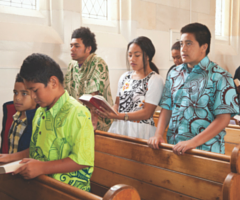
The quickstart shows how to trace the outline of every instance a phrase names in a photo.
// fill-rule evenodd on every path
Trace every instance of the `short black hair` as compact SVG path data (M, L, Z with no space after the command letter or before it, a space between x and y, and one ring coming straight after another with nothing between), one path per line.
M171 49L172 50L179 50L180 52L180 41L175 42L172 46Z
M211 34L207 26L204 25L199 23L192 23L185 26L181 29L181 34L187 33L191 33L194 34L195 38L199 44L199 46L203 46L202 45L207 43L208 45L208 47L206 51L206 54L207 56L210 51Z
M83 41L83 45L84 43L85 47L87 47L91 46L91 52L89 53L94 53L97 49L96 39L95 38L95 34L91 32L89 28L87 27L82 27L80 28L79 28L73 31L71 39L75 38L79 38Z
M16 76L15 83L18 82L19 82L23 83L24 81L22 77L21 77L19 72Z
M53 59L46 55L37 53L35 53L29 56L24 60L20 70L20 76L27 81L29 81L37 83L43 83L46 87L51 77L52 76L56 76L61 84L63 85L63 74L60 68L60 67Z

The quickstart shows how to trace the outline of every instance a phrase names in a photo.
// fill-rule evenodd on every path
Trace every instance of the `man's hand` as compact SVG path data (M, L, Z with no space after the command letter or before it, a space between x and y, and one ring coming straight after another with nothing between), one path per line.
M151 148L155 149L159 149L159 144L164 143L165 143L165 142L162 136L157 136L159 137L155 136L150 138L149 138L148 142L148 146Z
M0 163L4 163L11 162L11 154L0 154Z
M196 144L194 143L192 139L191 140L183 141L177 143L173 148L173 152L178 155L183 155L187 150L191 149L196 148Z
M25 158L19 163L25 163L25 165L24 165L19 168L14 172L13 171L13 175L18 174L22 175L24 179L32 179L42 174L44 174L43 171L43 163L45 162L29 158Z

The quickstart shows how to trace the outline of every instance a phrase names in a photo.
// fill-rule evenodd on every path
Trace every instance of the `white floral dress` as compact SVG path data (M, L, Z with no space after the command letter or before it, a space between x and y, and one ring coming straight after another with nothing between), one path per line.
M123 113L128 113L137 111L143 109L145 103L153 104L154 105L158 105L161 97L163 88L164 86L162 77L156 73L152 72L144 78L140 80L131 79L134 71L130 71L123 74L119 80L117 97L119 97L119 105L118 112ZM152 115L149 119L136 121L130 121L118 120L114 121L110 128L108 132L116 133L133 137L147 139L150 137L154 136L156 129Z

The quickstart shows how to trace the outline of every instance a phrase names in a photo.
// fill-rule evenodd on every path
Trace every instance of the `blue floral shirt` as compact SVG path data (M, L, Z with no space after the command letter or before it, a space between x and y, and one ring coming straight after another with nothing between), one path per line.
M239 110L238 101L232 77L229 73L216 64L210 61L207 56L197 65L195 65L191 72L185 63L174 68L168 75L164 89L162 98L159 104L162 108L173 111L170 121L167 136L168 143L172 144L176 144L180 141L185 141L190 139L205 130L216 117L217 115L229 113L232 116L238 114ZM224 137L226 133L223 129L219 134L204 144L196 148L198 149L220 153L225 153Z

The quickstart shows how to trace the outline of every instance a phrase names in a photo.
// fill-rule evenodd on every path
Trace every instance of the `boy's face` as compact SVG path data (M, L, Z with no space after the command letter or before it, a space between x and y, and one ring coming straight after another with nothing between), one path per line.
M199 44L197 40L195 38L194 34L190 33L183 33L181 36L181 42L180 40L181 48L181 54L182 60L183 62L188 64L188 66L192 68L196 65L205 57L207 48L209 46L206 44L201 45L203 46L199 46Z
M173 60L175 65L179 65L183 63L182 60L180 52L180 50L173 49L172 52L171 50Z
M24 83L27 89L31 90L32 98L39 106L44 107L48 107L49 110L53 105L54 105L57 100L55 100L55 97L50 83L45 87L46 86L42 83L37 83L30 81L28 81L24 80Z
M26 89L24 83L20 82L16 82L14 86L14 91L13 89L14 94L13 98L15 109L18 111L24 111L34 109L36 108L36 104L34 100L32 99L31 95L31 91Z
M71 54L72 60L74 60L78 61L79 64L82 64L90 54L91 48L92 47L85 47L81 38L73 38L71 41L70 45L71 49Z

